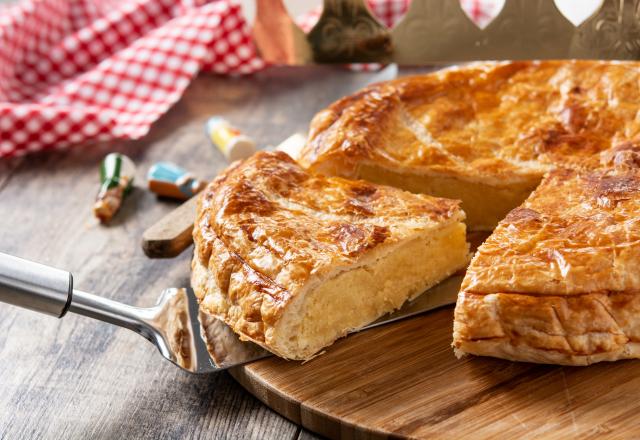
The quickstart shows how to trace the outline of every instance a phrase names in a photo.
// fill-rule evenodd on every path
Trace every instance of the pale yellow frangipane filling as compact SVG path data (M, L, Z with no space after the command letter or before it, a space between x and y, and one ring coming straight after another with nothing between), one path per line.
M467 265L469 256L464 224L456 222L436 231L419 235L408 240L369 264L345 271L326 281L300 298L298 304L292 304L273 331L268 333L269 342L278 354L294 359L307 359L350 331L366 325L381 316L398 308L406 301L418 295Z
M520 205L539 184L541 179L533 179L525 182L515 183L502 187L458 179L453 177L428 175L408 174L402 174L383 168L364 164L359 167L358 177L371 182L392 186L415 193L421 193L439 197L454 199L463 201L461 207L466 215L466 223L471 231L492 231L500 221L513 209Z

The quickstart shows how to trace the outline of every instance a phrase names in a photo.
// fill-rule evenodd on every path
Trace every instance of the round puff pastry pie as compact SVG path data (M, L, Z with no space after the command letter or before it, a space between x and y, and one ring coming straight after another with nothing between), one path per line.
M606 170L589 172L561 169L551 172L525 203L511 212L477 251L465 276L456 306L453 344L458 355L465 353L494 356L513 360L572 365L585 365L597 362L640 357L640 174L637 150L635 158L626 150L613 155L619 166ZM632 167L624 167L630 158Z
M313 171L390 185L414 192L461 200L469 228L475 230L490 230L537 187L545 173L559 166L583 169L599 167L600 152L633 139L640 134L640 64L633 62L563 61L523 62L479 63L373 85L351 96L343 98L315 116L311 124L310 138L298 159L303 166Z
M502 219L492 236L480 247L469 268L456 306L453 344L457 355L468 353L532 362L583 365L599 361L640 357L640 102L640 63L631 62L579 61L477 63L424 75L375 84L330 106L313 118L309 141L297 157L300 163L312 171L381 183L416 192L461 200L470 229L491 230Z
M300 360L309 359L338 338L369 323L434 285L468 264L469 252L465 236L464 214L455 201L408 193L399 189L335 177L324 177L304 170L285 153L259 152L247 160L234 163L208 186L200 197L194 231L195 253L192 265L192 285L200 303L201 311L222 320L244 339L254 341L281 357Z

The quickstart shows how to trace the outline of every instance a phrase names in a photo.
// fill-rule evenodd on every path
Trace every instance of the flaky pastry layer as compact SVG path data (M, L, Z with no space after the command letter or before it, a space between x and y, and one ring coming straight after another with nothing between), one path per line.
M304 170L284 153L259 152L247 160L233 164L204 190L199 199L198 213L194 228L195 253L192 265L192 284L202 310L223 320L243 338L256 342L285 358L306 359L348 330L359 327L402 304L406 300L466 265L468 258L468 247L465 240L464 215L456 201L412 194L401 190L360 181L324 177ZM304 303L305 298L348 272L365 266L377 273L385 268L377 263L386 258L409 258L402 265L411 269L410 257L417 258L420 254L402 257L402 248L420 240L421 252L426 251L430 241L450 230L452 235L447 240L447 255L453 255L434 273L414 273L408 284L400 290L391 289L404 281L399 279L390 284L388 301L375 295L378 290L384 292L384 279L378 289L370 290L370 303L377 308L369 311L367 303L349 310L347 324L335 334L335 328L327 329L324 345L296 340L310 308ZM338 290L326 308L327 315L348 300L358 286ZM310 320L322 320L322 316L311 316Z
M458 354L467 353L500 357L515 360L572 365L586 365L594 362L638 357L640 337L640 274L637 269L640 262L640 174L633 156L624 155L607 170L593 171L558 170L551 172L523 205L510 213L479 248L468 269L456 305L453 344Z
M397 185L403 189L461 200L471 229L491 230L502 217L522 202L528 193L536 187L545 173L555 168L592 169L600 167L605 153L613 148L635 148L640 126L637 115L640 110L640 64L632 62L576 61L520 61L495 63L479 63L376 84L338 101L316 115L311 124L309 141L300 154L299 161L305 167L322 173ZM468 190L475 184L483 186L479 197L471 197ZM474 201L487 209L475 209Z

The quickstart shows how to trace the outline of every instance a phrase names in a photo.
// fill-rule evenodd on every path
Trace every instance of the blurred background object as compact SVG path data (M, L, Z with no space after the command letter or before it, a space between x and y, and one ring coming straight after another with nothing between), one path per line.
M578 25L585 20L602 4L602 0L556 0L556 5L563 13L574 25ZM504 0L488 0L484 2L484 8L478 7L477 2L470 0L462 0L461 3L467 14L471 17L479 15L477 23L480 27L485 27L490 21L500 10L504 4ZM289 13L292 17L298 17L310 11L322 6L322 0L284 0L284 3ZM245 16L250 23L254 21L256 13L256 4L255 0L240 0ZM474 15L474 9L478 11Z
M234 75L252 74L272 64L341 63L368 62L428 65L486 59L598 58L603 59L638 59L640 55L640 29L636 1L626 0L556 0L464 0L458 1L424 0L325 0L322 7L318 1L243 0L242 6L236 0L181 0L79 0L71 2L48 0L24 0L4 6L0 15L0 159L44 150L63 149L83 143L121 139L139 139L147 134L152 123L177 102L198 72ZM350 65L350 69L378 69L381 64Z

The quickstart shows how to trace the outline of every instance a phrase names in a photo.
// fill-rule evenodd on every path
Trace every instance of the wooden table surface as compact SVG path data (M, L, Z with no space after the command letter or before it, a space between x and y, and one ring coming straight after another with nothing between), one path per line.
M203 134L203 123L210 114L222 115L264 145L276 144L295 131L305 131L312 116L332 101L371 82L395 76L394 66L377 73L353 73L338 67L313 67L305 68L273 68L250 77L232 78L202 75L194 81L181 101L155 124L143 140L76 147L63 152L46 153L0 162L0 250L73 272L76 288L138 306L152 306L163 288L188 285L191 250L173 260L149 260L139 247L142 231L177 205L168 201L160 201L144 188L146 171L157 160L171 160L209 179L227 165L220 153L209 145ZM199 377L183 372L164 360L150 343L132 332L70 313L61 320L0 304L0 438L14 439L37 438L285 438L316 438L269 409L241 388L227 373ZM90 212L98 186L98 165L104 154L117 150L130 156L138 166L136 187L113 222L108 227L100 226Z

